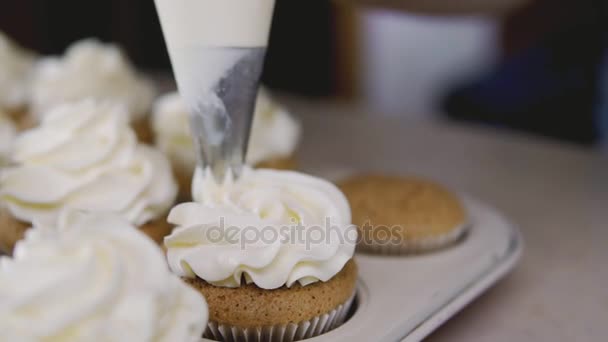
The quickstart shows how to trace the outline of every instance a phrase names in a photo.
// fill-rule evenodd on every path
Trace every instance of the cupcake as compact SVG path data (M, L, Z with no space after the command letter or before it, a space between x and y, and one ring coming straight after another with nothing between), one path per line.
M31 81L33 73L35 61L35 55L27 51L18 46L0 31L0 111L3 111L13 118L18 127L31 125L27 113L27 104L31 89Z
M79 102L59 106L45 115L40 126L21 134L16 138L12 153L12 166L3 170L0 176L0 198L4 207L0 212L0 247L7 251L22 237L25 230L34 222L53 224L63 209L72 208L98 212L114 212L121 215L159 242L171 229L165 218L176 198L177 186L171 172L170 163L161 152L138 142L134 132L128 124L126 110L123 106L110 102L97 102L89 99Z
M338 185L348 199L353 213L353 223L358 226L359 232L358 251L381 254L405 254L426 252L447 246L454 243L462 237L467 227L467 216L464 208L458 197L439 184L421 178L407 178L376 175L360 175L343 181Z
M5 114L0 110L0 168L4 167L8 162L10 155L11 148L16 135L16 128L11 119Z
M352 259L357 235L356 229L350 223L350 208L342 193L332 184L320 179L291 171L266 170L245 168L237 181L227 181L218 186L209 172L196 171L192 190L195 202L179 204L170 212L169 221L178 227L164 240L170 268L206 297L209 305L210 322L205 336L219 340L238 340L255 341L270 340L293 341L312 337L326 332L343 323L353 301L357 276L357 267Z
M184 341L199 342L206 326L207 316L207 306L203 298L168 270L161 249L122 218L109 215L87 215L79 213L63 214L57 226L38 226L28 231L26 238L18 243L13 258L0 257L0 329L3 341L154 341L163 342Z
M39 120L51 109L66 102L71 102L90 98L98 100L117 102L125 106L128 110L129 119L141 141L151 142L152 136L147 117L149 113L155 94L155 89L152 83L137 73L129 61L117 46L110 44L104 44L94 39L89 39L76 42L70 46L63 57L50 57L44 58L38 63L35 74L31 98L31 104L34 112Z
M293 156L299 141L301 130L299 123L283 108L273 102L266 92L262 89L258 96L246 161L250 165L262 168L283 169L295 169L295 160ZM188 110L177 92L163 95L156 103L153 110L153 127L156 145L170 158L180 187L180 197L190 198L191 182L197 160L190 130Z

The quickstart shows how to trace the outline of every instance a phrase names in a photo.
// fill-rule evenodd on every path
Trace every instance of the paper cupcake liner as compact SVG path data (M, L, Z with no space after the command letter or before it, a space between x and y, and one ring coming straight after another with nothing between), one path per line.
M338 327L343 324L349 312L355 297L355 293L347 301L330 312L296 324L292 323L284 325L269 326L265 327L243 328L213 322L209 322L204 338L220 341L232 342L232 341L255 342L269 342L274 341L291 342L306 339L320 335Z
M445 234L414 239L402 242L401 244L384 244L364 243L362 242L357 245L357 251L368 254L389 255L399 255L418 254L433 251L446 247L455 243L468 231L470 224L464 224Z

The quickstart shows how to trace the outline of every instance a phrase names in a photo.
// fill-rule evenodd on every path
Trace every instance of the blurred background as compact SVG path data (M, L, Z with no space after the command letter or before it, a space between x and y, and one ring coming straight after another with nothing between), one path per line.
M594 147L606 144L608 133L608 2L604 0L350 0L332 1L314 0L300 1L278 0L263 81L271 89L303 96L329 98L360 102L379 115L405 116L414 119L445 118L507 128ZM121 45L139 68L154 73L170 75L170 66L153 0L5 0L0 15L0 28L20 44L44 54L61 54L70 43L81 38L94 37Z

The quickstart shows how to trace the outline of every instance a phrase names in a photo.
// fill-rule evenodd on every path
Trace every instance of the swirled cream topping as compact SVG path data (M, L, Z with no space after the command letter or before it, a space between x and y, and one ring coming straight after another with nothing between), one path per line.
M24 50L11 41L7 36L0 32L0 109L9 110L20 110L26 105L30 92L32 73L35 60L34 55L29 52Z
M0 167L3 167L8 162L12 145L16 135L16 129L14 125L10 119L0 110Z
M178 205L170 212L169 221L178 226L171 235L165 238L170 266L174 273L186 277L198 277L216 286L239 287L243 280L264 289L274 289L285 285L289 287L298 282L303 285L328 280L338 273L353 255L357 236L356 229L351 224L350 208L343 194L332 184L321 179L295 172L268 170L255 170L246 168L238 180L217 184L209 172L196 171L192 192L196 202Z
M248 164L253 165L274 158L288 157L294 153L300 138L301 132L300 124L283 108L278 105L271 99L266 91L262 89L259 93L246 160ZM174 163L183 168L188 168L192 173L196 165L196 158L189 125L188 110L178 93L170 93L160 98L156 103L153 110L153 126L156 136L156 145L165 152Z
M33 83L32 96L31 100L34 112L40 116L55 106L68 102L91 98L99 100L110 100L124 105L128 108L132 121L143 118L151 107L155 93L152 83L138 75L130 63L118 47L110 44L103 44L96 40L88 39L74 43L67 51L63 58L55 57L44 58L38 64Z
M79 213L70 213L62 216L57 227L36 227L28 231L25 239L17 244L13 258L0 258L0 328L2 340L11 341L167 341L199 341L206 326L208 315L207 306L202 296L189 287L167 269L163 253L153 242L123 219L112 215L90 215Z
M170 208L176 196L177 188L168 159L160 152L137 142L135 134L128 124L126 110L123 106L108 102L99 103L91 99L80 102L59 106L46 114L40 126L17 136L12 153L12 161L16 166L5 169L0 176L0 196L14 217L26 222L54 222L63 208L72 208L100 212L119 212L133 224L140 225L164 215Z

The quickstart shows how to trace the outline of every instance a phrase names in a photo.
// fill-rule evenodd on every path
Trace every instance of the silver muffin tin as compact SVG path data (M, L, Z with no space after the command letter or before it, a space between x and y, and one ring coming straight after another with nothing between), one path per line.
M514 267L522 253L523 243L518 229L493 208L477 200L462 195L472 224L468 234L460 243L442 250L426 254L407 256L382 256L359 254L355 257L359 267L359 278L356 310L347 322L338 328L320 336L306 340L312 342L351 341L419 341L436 329L505 275Z

